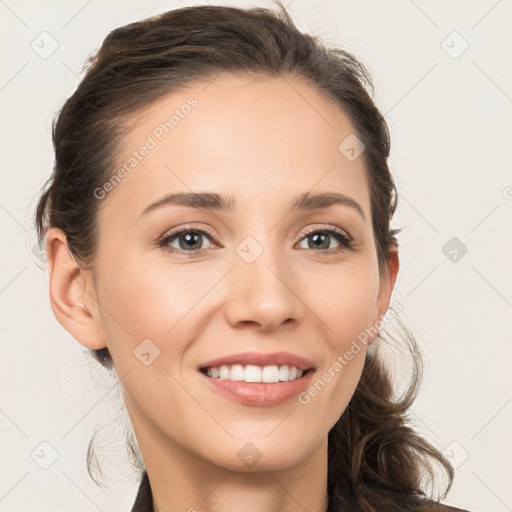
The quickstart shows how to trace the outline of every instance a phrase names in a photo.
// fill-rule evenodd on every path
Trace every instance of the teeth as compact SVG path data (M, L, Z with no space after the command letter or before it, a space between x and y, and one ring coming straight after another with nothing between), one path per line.
M222 365L219 369L219 377L222 379L229 379L230 371L229 367L225 365ZM213 376L213 371L212 374Z
M247 382L261 382L262 380L262 370L260 367L252 365L247 365L245 368L244 381Z
M279 368L279 367L275 365L273 366L267 366L263 368L262 373L261 381L265 383L272 383L279 382L280 373Z
M245 377L244 367L242 365L236 364L232 365L230 371L229 375L229 379L233 381L243 381Z
M237 381L244 381L248 383L260 382L265 383L271 383L284 382L298 379L303 376L304 371L294 366L285 365L281 366L274 365L262 367L254 365L246 365L245 367L239 364L225 365L218 367L207 368L206 373L209 377Z

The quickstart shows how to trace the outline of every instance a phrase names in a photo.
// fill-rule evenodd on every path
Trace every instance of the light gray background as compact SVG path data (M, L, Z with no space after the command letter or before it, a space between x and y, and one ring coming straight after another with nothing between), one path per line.
M331 1L284 0L299 27L345 47L366 63L375 79L377 105L386 113L392 136L391 163L400 193L400 205L393 227L405 227L401 237L401 268L394 298L405 307L401 317L423 345L427 368L420 397L415 404L413 418L419 430L457 465L454 487L445 502L478 511L512 511L511 436L512 402L510 325L512 302L511 258L512 206L511 146L512 136L512 4L510 0L436 1L417 0L369 1ZM112 427L112 409L120 389L85 359L82 348L56 321L49 305L47 272L37 266L31 220L38 193L53 164L50 130L53 115L77 85L85 59L113 28L166 10L194 3L175 1L44 1L0 0L0 32L2 63L0 70L1 139L2 149L0 200L1 249L0 256L0 311L2 324L0 370L0 511L128 511L138 488L134 474L123 468L123 438L120 432L104 439L105 465L117 467L111 490L97 488L85 470L86 443L98 426ZM441 250L453 236L469 249L465 255L456 246ZM52 449L39 443L48 442L59 456L47 470L39 466L51 462ZM272 5L268 2L230 2L223 5ZM59 46L49 57L40 53L50 50L53 38Z

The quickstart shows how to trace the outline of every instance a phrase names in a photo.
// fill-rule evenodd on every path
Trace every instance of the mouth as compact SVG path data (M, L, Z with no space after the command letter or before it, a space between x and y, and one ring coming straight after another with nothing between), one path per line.
M288 353L282 352L271 354L264 354L252 352L234 355L210 361L197 368L211 389L222 396L246 405L265 407L277 405L287 402L296 398L298 394L305 390L311 381L316 369L310 360Z

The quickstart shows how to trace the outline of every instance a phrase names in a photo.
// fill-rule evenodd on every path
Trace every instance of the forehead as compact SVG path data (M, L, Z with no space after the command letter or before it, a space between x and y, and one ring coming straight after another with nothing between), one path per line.
M130 127L124 136L117 157L116 174L121 175L110 188L102 209L114 211L120 204L130 205L130 215L137 216L150 201L170 192L219 192L239 196L241 202L267 208L283 202L284 196L294 197L309 190L339 192L353 196L369 214L369 203L363 158L349 159L340 147L347 138L354 137L355 131L348 117L338 105L311 86L290 78L269 79L239 78L222 76L209 83L200 83L166 95L128 119L126 124Z

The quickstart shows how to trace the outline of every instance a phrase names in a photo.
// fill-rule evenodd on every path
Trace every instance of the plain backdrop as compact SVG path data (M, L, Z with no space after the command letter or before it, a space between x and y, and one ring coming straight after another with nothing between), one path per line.
M403 306L402 319L419 340L425 354L426 370L420 395L412 410L412 420L421 433L448 456L456 468L455 484L445 503L484 512L512 510L511 465L512 387L510 326L512 302L511 256L512 208L511 144L512 138L512 4L510 0L432 1L395 0L391 1L290 0L283 2L299 27L351 51L367 65L375 81L375 99L389 123L392 140L391 166L399 189L399 208L392 226L405 228L400 236L401 268L394 296ZM47 1L0 0L0 65L1 149L0 218L1 233L0 276L1 348L0 369L0 511L129 511L138 486L136 475L127 468L122 431L123 413L114 414L120 389L89 361L82 347L57 322L49 304L47 272L34 247L33 212L39 191L52 169L51 121L55 113L79 83L84 62L113 28L168 10L194 3L178 1L91 0ZM85 458L88 440L98 428L104 435L101 448L106 471L113 467L108 489L98 488L86 473ZM271 6L272 2L212 2L220 5Z

